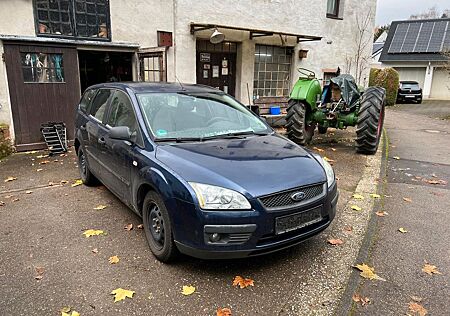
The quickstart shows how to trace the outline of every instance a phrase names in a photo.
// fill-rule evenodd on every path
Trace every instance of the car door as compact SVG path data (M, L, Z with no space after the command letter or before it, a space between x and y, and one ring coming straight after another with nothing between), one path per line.
M88 89L83 95L80 102L77 113L76 123L75 125L78 130L78 137L80 137L81 144L86 147L88 144L88 134L86 129L86 125L89 120L89 107L97 91L96 89Z
M127 93L120 90L116 90L112 97L106 123L108 128L120 126L127 126L136 139L136 143L132 143L127 141L121 140L111 139L109 135L105 135L105 153L108 167L108 177L110 177L113 191L121 197L125 201L131 202L131 168L133 168L133 150L135 146L141 142L141 136L132 102Z
M104 163L101 155L104 144L104 136L107 132L107 129L104 123L105 116L112 92L110 89L101 88L97 93L91 103L88 120L86 123L86 128L87 140L85 143L85 148L88 160L88 163L90 168L96 176L100 177L103 181L105 180L103 176L104 172Z

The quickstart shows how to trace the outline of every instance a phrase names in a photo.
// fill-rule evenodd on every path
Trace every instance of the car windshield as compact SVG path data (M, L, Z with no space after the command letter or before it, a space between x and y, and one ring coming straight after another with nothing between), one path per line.
M403 89L419 89L419 87L417 83L403 83L401 84L402 88Z
M253 115L248 109L229 96L221 93L180 93L146 93L138 94L137 98L148 127L157 140L184 139L198 139L247 134L266 134L271 132L270 128L258 118Z

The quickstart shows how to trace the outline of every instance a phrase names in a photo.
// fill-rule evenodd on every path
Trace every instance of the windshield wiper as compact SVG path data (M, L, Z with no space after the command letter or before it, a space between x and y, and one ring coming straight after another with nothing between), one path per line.
M154 141L159 142L175 142L177 143L188 142L203 141L204 139L205 138L197 137L170 137L168 138L155 138Z

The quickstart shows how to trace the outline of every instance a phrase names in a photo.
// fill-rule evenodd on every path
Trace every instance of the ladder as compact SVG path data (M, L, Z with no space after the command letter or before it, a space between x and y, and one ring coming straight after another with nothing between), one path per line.
M66 128L65 123L61 122L47 122L49 123L41 124L41 129L40 129L46 143L51 154L62 153L67 151L67 143Z

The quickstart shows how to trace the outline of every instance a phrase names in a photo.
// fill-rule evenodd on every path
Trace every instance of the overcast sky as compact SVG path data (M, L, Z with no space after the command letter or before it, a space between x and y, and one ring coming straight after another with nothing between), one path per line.
M425 11L429 8L436 6L439 12L441 12L445 9L450 9L450 0L378 0L377 5L377 10L376 25L384 25L389 23L395 20L401 20L409 18L409 15L419 13Z

